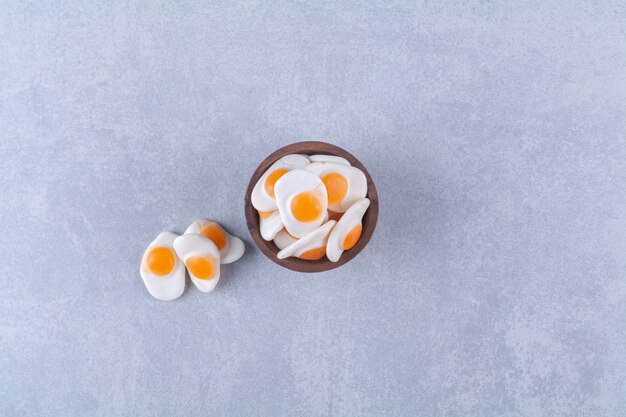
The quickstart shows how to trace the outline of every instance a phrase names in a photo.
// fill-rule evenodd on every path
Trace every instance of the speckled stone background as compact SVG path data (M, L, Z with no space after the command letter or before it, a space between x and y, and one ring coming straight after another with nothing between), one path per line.
M0 2L0 416L625 416L626 402L626 5L622 2L471 2L467 4L384 2L258 2L201 4L197 2ZM349 265L328 273L307 276L278 268L253 247L243 217L243 194L251 173L265 156L282 145L305 139L326 139L354 153L369 169L381 194L378 230L365 251ZM182 231L196 217L215 218L247 242L247 252L240 262L225 267L217 291L206 296L192 286L174 303L157 302L145 291L137 271L144 246L162 230Z

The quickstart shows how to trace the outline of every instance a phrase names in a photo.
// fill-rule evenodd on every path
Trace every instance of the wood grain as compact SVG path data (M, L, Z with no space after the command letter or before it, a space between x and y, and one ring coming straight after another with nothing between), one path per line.
M250 179L244 198L244 208L247 225L252 238L259 249L272 261L288 269L301 272L324 272L342 266L357 256L367 244L374 233L378 216L378 195L370 174L357 158L342 148L325 142L317 141L306 141L288 145L275 151L262 161ZM261 236L259 229L259 217L257 212L251 204L251 193L256 183L266 170L282 156L296 153L308 155L320 154L335 155L347 159L351 165L362 170L367 179L367 196L371 203L362 220L363 229L361 238L353 248L344 252L338 262L330 262L326 256L316 261L307 261L292 257L280 260L276 256L279 251L273 241L265 241Z

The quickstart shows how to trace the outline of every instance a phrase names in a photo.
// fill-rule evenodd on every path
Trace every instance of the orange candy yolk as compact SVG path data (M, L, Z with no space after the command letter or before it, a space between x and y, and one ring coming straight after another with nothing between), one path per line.
M298 256L299 259L308 260L318 260L322 258L326 253L326 249L325 246L317 248L311 249L302 253L302 254Z
M175 265L175 257L173 252L170 248L164 247L154 247L150 252L147 257L147 267L150 272L155 275L159 276L163 276L167 275L174 269Z
M291 212L296 219L301 222L311 222L317 220L322 214L323 207L322 200L322 195L318 192L305 192L297 194L291 201Z
M274 212L273 211L267 212L258 211L259 214L262 219L266 219L270 217Z
M337 173L331 173L324 175L321 179L325 186L327 190L329 204L333 204L340 203L346 195L348 190L348 182L344 176Z
M350 231L346 236L343 243L343 248L344 250L348 250L355 246L359 239L361 235L362 231L362 225L357 225L351 230Z
M213 222L211 222L204 225L200 231L200 234L206 237L212 241L217 246L218 250L222 250L228 243L228 239L223 230L220 226Z
M214 277L215 265L215 259L209 253L204 255L198 255L189 257L186 261L186 265L190 272L194 276L199 279L205 280L209 280Z
M286 169L277 169L269 174L266 179L264 186L267 193L269 195L274 198L274 188L275 184L282 176L288 172L288 170Z

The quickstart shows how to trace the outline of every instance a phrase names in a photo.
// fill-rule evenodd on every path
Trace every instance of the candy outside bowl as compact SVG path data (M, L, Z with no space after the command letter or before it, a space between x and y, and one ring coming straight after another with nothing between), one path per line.
M307 141L290 144L277 150L263 160L252 175L245 194L244 208L247 225L251 236L256 245L269 259L285 268L300 272L324 272L342 266L353 259L363 250L370 240L375 230L378 214L378 196L375 186L369 173L360 161L354 156L340 147L322 141ZM278 259L277 255L279 251L273 241L265 241L260 234L259 225L259 216L251 202L252 190L259 179L268 168L279 159L287 154L300 154L309 155L322 154L339 156L348 160L351 165L359 169L365 174L367 181L367 197L370 201L370 205L362 220L362 233L360 239L354 247L344 252L337 262L330 261L326 256L316 261L304 260L293 257Z

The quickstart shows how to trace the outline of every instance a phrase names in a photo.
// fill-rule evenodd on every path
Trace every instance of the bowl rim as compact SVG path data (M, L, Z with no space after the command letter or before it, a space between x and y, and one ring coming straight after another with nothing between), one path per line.
M255 244L263 254L275 263L283 267L294 271L307 273L328 271L340 267L353 259L363 250L370 240L376 227L378 215L378 195L373 181L369 173L362 163L352 154L340 147L326 142L318 141L303 141L289 144L278 149L266 157L257 167L251 177L244 196L244 213L248 230ZM331 262L325 255L322 259L315 261L302 260L294 257L278 259L276 255L279 251L273 241L265 241L261 236L259 228L259 217L251 202L251 193L258 180L271 165L280 158L286 155L295 153L308 155L323 154L339 156L348 160L352 166L358 168L365 174L367 181L367 193L366 197L370 199L370 205L362 220L363 230L361 237L357 243L352 249L345 251L337 262Z

